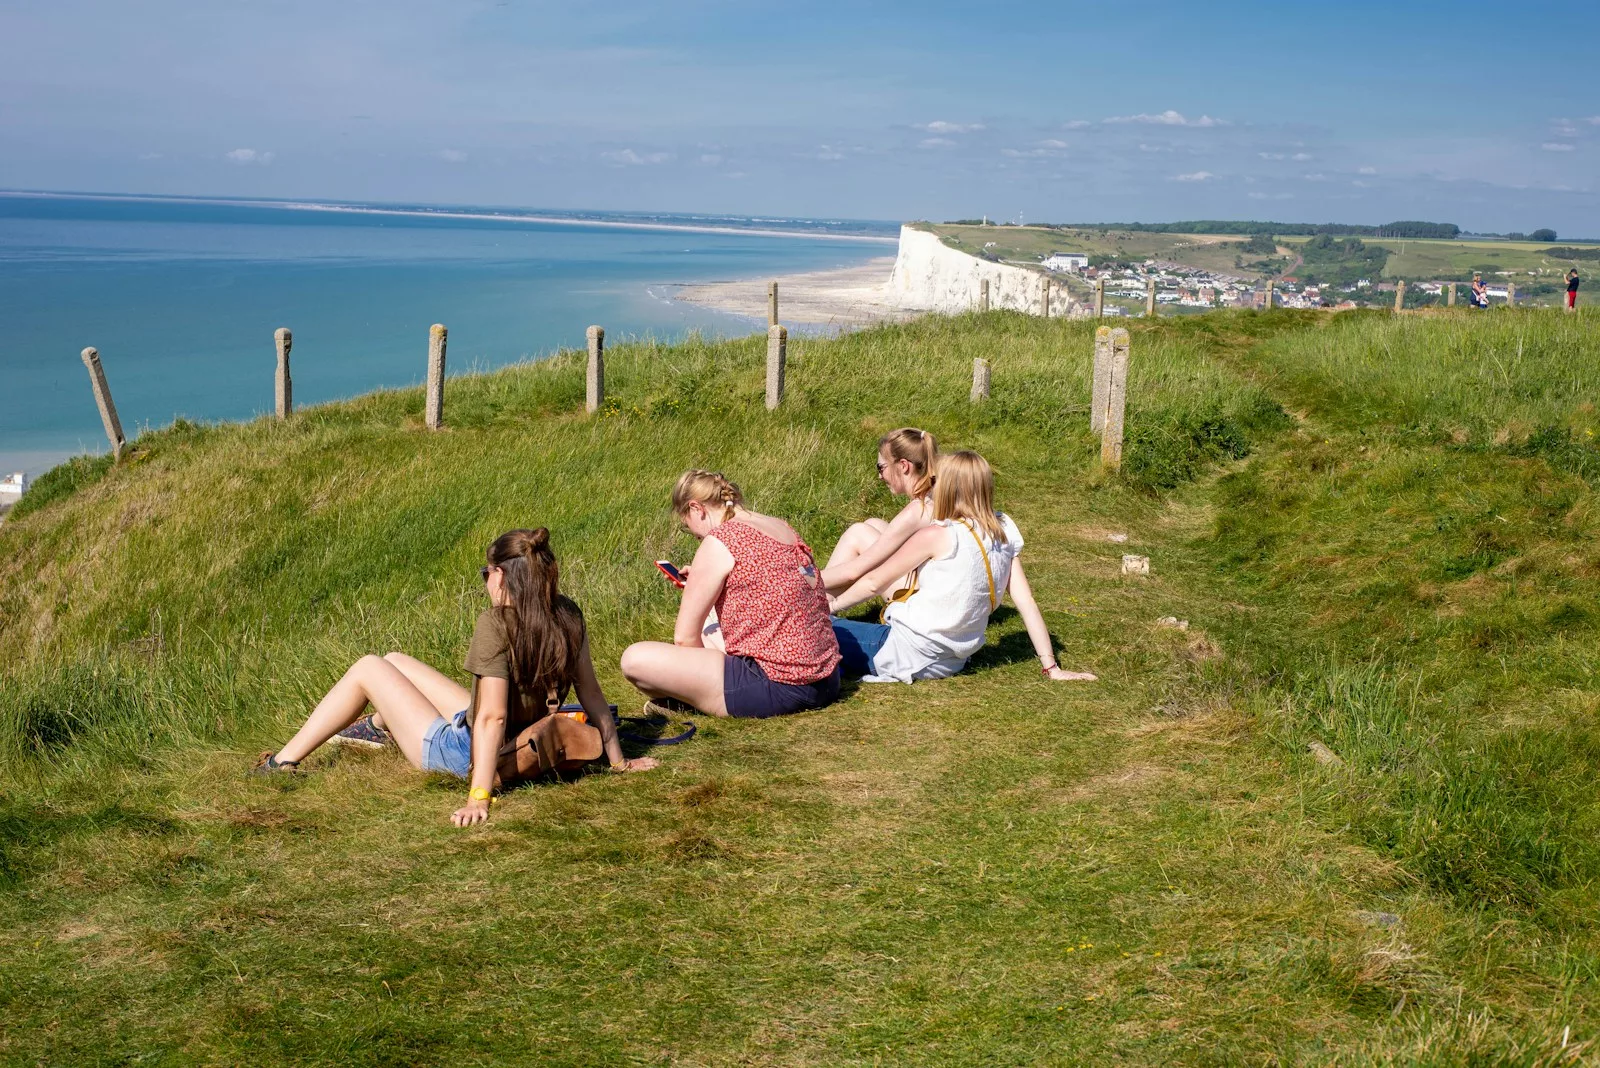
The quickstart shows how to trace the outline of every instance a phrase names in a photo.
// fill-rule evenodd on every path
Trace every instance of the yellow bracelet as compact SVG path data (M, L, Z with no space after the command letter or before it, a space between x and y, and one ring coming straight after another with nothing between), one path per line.
M475 787L470 790L469 799L473 801L489 801L493 799L490 790L480 787Z

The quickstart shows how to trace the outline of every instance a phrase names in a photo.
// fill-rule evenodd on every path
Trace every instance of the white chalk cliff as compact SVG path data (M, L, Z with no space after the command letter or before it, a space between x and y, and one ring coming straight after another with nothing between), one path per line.
M967 313L977 308L982 280L988 280L990 307L1039 314L1042 306L1041 290L1047 276L1041 272L980 259L945 245L937 234L902 225L896 259L888 286L889 301L903 308L947 314ZM1080 303L1070 302L1064 287L1051 285L1050 315L1076 317L1087 313Z

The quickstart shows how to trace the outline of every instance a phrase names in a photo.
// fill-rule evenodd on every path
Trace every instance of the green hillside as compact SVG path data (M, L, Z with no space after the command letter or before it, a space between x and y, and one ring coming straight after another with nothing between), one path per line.
M1595 314L1337 315L1278 311L1134 322L1128 461L1121 476L1101 472L1087 422L1092 324L996 312L792 342L788 401L775 415L761 408L762 339L619 347L607 353L611 407L585 419L580 355L449 382L444 432L422 428L420 390L389 392L251 425L182 426L144 436L119 467L85 462L44 479L0 530L0 1060L13 1063L662 1064L1460 1063L1565 1064L1591 1059L1600 1004L1600 657L1599 336ZM476 569L487 541L510 526L548 524L567 590L585 608L605 692L626 707L637 701L615 666L627 642L669 634L675 598L648 561L691 551L664 505L674 476L694 464L725 468L759 509L786 516L823 552L851 520L894 507L873 476L874 439L905 423L989 456L1063 664L1099 673L1088 686L1042 680L1015 612L1002 608L969 671L944 683L859 688L831 710L773 721L708 721L655 772L518 789L475 831L449 826L460 788L410 771L396 754L319 753L298 782L246 776L355 656L395 648L456 665L483 597ZM993 361L993 400L966 401L975 356ZM1148 580L1118 574L1123 552L1151 557Z

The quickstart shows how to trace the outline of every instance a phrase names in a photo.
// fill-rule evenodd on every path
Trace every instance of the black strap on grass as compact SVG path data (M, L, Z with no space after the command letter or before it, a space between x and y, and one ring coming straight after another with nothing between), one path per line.
M608 707L613 717L620 739L647 746L665 746L681 744L694 737L697 732L697 725L685 722L679 725L685 728L680 733L667 737L656 734L642 734L627 728L626 724L637 724L643 727L661 728L670 723L666 716L657 714L623 717L619 716L617 706L611 703ZM559 712L584 712L582 705L574 703L560 706Z

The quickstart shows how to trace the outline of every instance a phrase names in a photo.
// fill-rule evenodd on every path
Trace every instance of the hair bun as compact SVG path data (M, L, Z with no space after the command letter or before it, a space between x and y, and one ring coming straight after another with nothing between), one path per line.
M528 547L530 551L537 551L548 546L549 540L549 530L545 527L541 527L532 531L528 541Z

